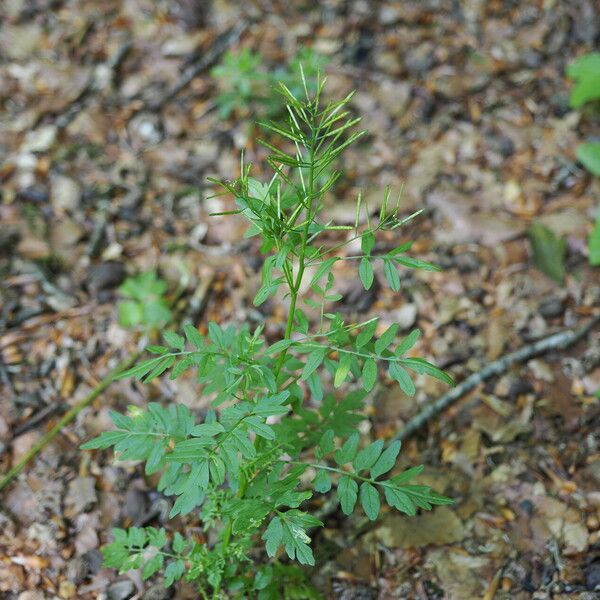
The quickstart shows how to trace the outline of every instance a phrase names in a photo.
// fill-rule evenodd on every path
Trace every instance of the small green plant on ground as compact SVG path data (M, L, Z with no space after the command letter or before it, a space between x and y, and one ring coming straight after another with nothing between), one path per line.
M560 285L564 284L566 274L565 261L567 250L567 244L565 239L556 235L553 231L544 225L538 222L534 222L528 230L528 236L531 248L533 261L537 268L553 280Z
M326 59L309 48L301 48L286 66L269 71L264 68L262 55L245 48L238 52L229 51L225 54L221 63L212 69L211 74L217 81L219 91L216 100L220 118L226 119L234 113L243 117L256 116L275 118L281 111L282 105L274 91L278 83L283 83L296 97L303 94L303 82L299 75L301 63L305 74L305 78L310 92L314 94L314 88L318 73L322 71L326 64Z
M600 53L595 52L584 55L575 60L567 69L567 75L575 82L571 91L570 102L571 107L580 109L588 105L600 106ZM576 150L576 157L590 173L600 178L600 142L586 142L578 146ZM597 214L595 225L588 242L589 259L591 264L595 266L600 266L600 208Z
M118 290L126 299L118 304L118 314L119 324L125 327L145 326L149 328L162 327L171 322L172 314L169 304L165 296L167 289L167 283L161 279L153 272L144 272L134 276L128 277Z
M171 379L195 368L204 395L212 400L212 407L200 421L185 405L150 403L146 409L130 408L127 414L111 413L115 428L84 444L88 450L114 447L119 459L144 461L146 474L161 472L157 489L175 499L169 517L196 512L206 532L206 542L152 527L115 530L113 541L103 549L106 565L124 571L141 567L144 579L161 571L168 586L181 578L197 583L202 598L290 598L287 582L299 579L291 561L304 565L315 565L310 532L324 524L308 511L313 494L337 493L343 513L349 516L359 504L369 520L377 519L383 502L409 516L453 501L414 481L423 465L395 473L401 442L362 444L357 426L365 417L361 411L366 396L386 373L409 396L416 392L411 372L429 375L452 385L452 378L426 360L408 355L420 336L417 329L397 343L398 326L392 325L376 336L377 318L350 324L329 307L341 297L334 290L334 263L343 260L353 261L366 290L374 281L374 264L379 263L392 290L400 289L399 268L437 270L433 265L407 255L410 242L384 253L376 248L377 233L403 225L386 198L376 219L357 201L355 227L337 226L324 218L323 199L340 175L334 171L324 182L319 177L362 132L350 133L359 120L350 117L347 107L351 94L339 102L322 102L323 81L318 82L313 95L305 84L303 98L280 85L288 110L288 119L264 124L273 133L282 137L289 151L262 141L271 152L269 163L275 174L266 184L250 177L251 166L242 163L240 178L217 183L237 201L237 211L251 223L247 235L260 237L262 252L267 255L262 270L262 284L253 302L258 306L277 293L289 301L288 317L281 339L269 344L261 327L253 331L246 325L224 327L210 321L206 337L190 324L183 327L183 335L164 330L164 345L148 346L149 357L124 374L148 382L169 371ZM312 330L302 304L316 309L318 325ZM340 257L342 248L360 240L361 251ZM345 233L344 243L327 242L332 231ZM368 214L366 224L360 226L362 209ZM270 559L261 559L261 548Z

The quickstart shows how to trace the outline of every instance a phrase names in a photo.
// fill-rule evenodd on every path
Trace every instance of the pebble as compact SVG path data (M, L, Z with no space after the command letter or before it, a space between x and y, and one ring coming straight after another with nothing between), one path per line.
M125 278L126 274L126 269L122 263L115 261L107 261L94 266L89 270L88 281L89 288L96 291L115 288L121 284Z
M44 186L36 184L22 189L19 193L19 198L27 202L37 203L41 204L47 202L49 198L49 194L47 188Z
M89 571L89 567L86 561L83 557L75 557L68 562L66 570L66 576L68 580L76 584L83 582L87 578Z
M82 195L82 191L78 182L71 178L61 175L57 175L52 178L51 185L51 203L54 210L58 212L68 211L73 212L78 208Z
M401 330L406 330L414 326L417 318L418 310L416 304L406 304L399 309L394 311L392 317L399 326Z
M403 69L399 59L398 52L390 51L375 52L374 61L376 68L389 75L396 76L401 75Z
M89 573L93 575L97 574L100 570L102 566L103 562L103 557L100 551L96 549L93 549L86 552L82 557L88 565Z
M66 600L70 600L71 598L75 598L77 591L75 586L72 582L68 581L61 581L59 587L59 598Z
M46 152L53 146L56 140L58 129L56 125L46 125L35 130L29 131L26 135L23 145L21 147L21 152Z
M114 583L109 586L107 590L107 594L108 600L127 600L135 594L136 590L134 583L130 580L122 580Z
M18 243L20 239L20 232L15 228L11 226L5 225L0 225L0 256L5 255L10 255Z
M539 303L538 310L541 315L545 318L554 318L559 316L563 314L565 307L564 301L560 298L551 296L552 297L545 298Z
M147 513L149 508L149 498L145 492L134 487L130 487L127 491L125 496L124 515L138 525L139 520L143 518Z
M390 116L397 118L404 114L411 98L412 87L410 83L397 81L383 80L375 91L375 96L380 103L386 110Z
M600 590L600 561L597 560L592 562L587 566L585 570L586 584L587 588L594 591L598 589Z
M379 20L381 24L385 26L392 25L400 21L402 16L402 12L400 7L391 5L389 5L381 8L379 16Z
M410 73L414 75L421 75L430 70L434 66L436 61L433 50L433 46L429 43L423 43L415 49L409 52L405 60L405 66Z
M172 588L165 588L163 584L159 583L152 586L142 595L142 600L168 600L173 597L173 592Z
M14 463L18 462L27 452L29 452L34 443L38 441L41 436L38 430L31 430L15 437L12 444L13 462Z
M504 136L500 136L498 139L498 148L500 152L504 157L508 157L515 153L515 147L514 143L510 137Z
M84 512L96 503L97 497L95 487L95 477L77 477L69 483L68 493L65 499L65 504L72 506L76 513Z
M194 168L200 171L206 169L215 162L219 154L219 145L214 142L203 141L203 142L196 144L191 158L191 162Z
M46 597L43 592L37 591L26 591L19 594L18 600L45 600Z
M130 120L129 125L130 132L137 145L154 145L159 143L163 138L162 126L159 119L156 115L149 113L140 113Z
M454 263L459 271L462 273L466 273L471 272L478 270L479 266L479 260L477 256L473 253L469 252L465 252L457 255L454 259Z
M591 506L595 508L600 508L600 491L594 491L596 492L591 492L587 494L587 499Z

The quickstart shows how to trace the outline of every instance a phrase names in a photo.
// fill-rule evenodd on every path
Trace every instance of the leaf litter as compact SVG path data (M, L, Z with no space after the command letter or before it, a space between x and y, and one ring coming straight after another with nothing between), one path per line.
M0 206L1 329L0 348L0 461L3 472L43 434L57 417L47 408L76 402L136 343L117 323L117 289L125 275L153 268L176 285L183 264L188 276L185 296L191 298L210 280L210 299L189 319L264 323L267 333L283 326L285 307L269 301L258 311L250 307L258 285L259 248L245 244L239 221L207 217L230 207L227 200L209 198L206 175L232 177L244 145L259 170L263 154L252 142L257 130L238 114L223 122L211 107L218 89L206 70L200 72L159 110L151 108L226 27L248 17L236 3L217 1L199 17L197 2L176 2L164 9L149 1L112 3L66 1L47 11L43 3L13 0L0 9L7 23L1 34L4 118L0 123L2 202ZM329 56L331 90L358 89L354 107L372 133L367 145L349 151L344 167L350 182L341 196L329 199L332 217L353 219L349 205L363 188L375 210L386 182L403 188L402 213L425 208L425 214L407 225L419 256L445 267L441 273L418 272L402 279L399 295L379 288L377 269L368 300L352 292L357 275L346 260L338 267L346 282L344 310L423 330L418 349L461 380L507 351L584 320L600 307L598 273L587 262L586 250L597 213L598 183L581 169L573 150L592 131L589 119L568 111L565 69L571 58L592 46L599 28L592 1L511 7L504 3L380 3L373 11L365 2L328 2L303 12L276 1L232 47L260 49L269 67L291 58L293 48L304 43ZM407 463L430 465L436 486L458 501L412 520L386 514L376 524L339 520L318 538L329 561L317 580L328 598L594 598L600 581L600 452L598 444L600 359L594 359L598 332L566 354L556 353L512 370L473 392L404 445ZM126 525L136 513L159 527L170 509L134 463L118 467L100 453L87 465L77 445L106 426L107 409L178 398L200 413L207 408L186 379L141 389L128 381L118 382L85 411L2 493L0 593L8 599L156 597L157 588L100 568L97 553L110 527ZM378 385L369 403L371 437L391 438L425 403L445 392L441 383L423 379L413 399ZM196 597L184 585L174 597ZM525 232L537 231L531 247Z

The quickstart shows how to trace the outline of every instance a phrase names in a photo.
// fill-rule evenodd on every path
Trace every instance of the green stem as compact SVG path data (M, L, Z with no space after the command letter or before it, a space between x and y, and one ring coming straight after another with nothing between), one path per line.
M290 305L283 339L290 339L292 334L296 307L303 276L306 267L305 259L310 227L312 221L313 203L315 194L314 187L315 174L314 169L314 135L309 150L309 175L306 193L307 197L306 216L302 233L302 238L300 250L298 257L298 269L295 281L293 277L293 268L284 267L284 273L290 289ZM223 537L222 556L226 558L232 534L233 521L229 519ZM277 379L286 360L287 348L280 353L275 368L275 379ZM243 498L249 481L244 477L241 481L237 495L239 499ZM213 599L218 600L220 593L220 585L214 590ZM300 215L299 211L296 217Z
M312 139L309 151L309 174L307 190L307 200L306 217L302 237L301 246L298 258L298 271L294 285L290 289L291 300L283 339L290 339L293 328L296 306L300 288L305 269L305 257L312 215L314 196L314 139ZM279 376L287 355L287 349L284 349L278 359L275 369L275 379Z
M315 463L308 463L300 461L289 460L289 461L281 460L288 464L301 465L321 470L324 470L347 476L366 482L373 484L382 485L382 483L374 480L370 478L366 478L354 473L337 468L326 465Z

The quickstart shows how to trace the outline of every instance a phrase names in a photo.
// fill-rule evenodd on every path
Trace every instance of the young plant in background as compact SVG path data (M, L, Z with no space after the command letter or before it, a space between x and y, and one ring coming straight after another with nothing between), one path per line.
M255 103L263 103L268 97L268 74L260 70L262 59L261 55L245 48L239 52L235 53L230 51L225 54L221 64L216 66L212 69L211 74L218 82L220 92L216 99L220 118L227 119L235 110L246 116L250 112Z
M212 69L211 74L217 81L220 91L216 99L220 118L226 119L233 113L238 113L241 117L255 116L274 118L279 115L284 107L274 90L281 81L296 97L304 93L302 79L299 75L301 63L305 74L305 78L310 92L314 94L314 88L318 73L322 72L328 61L309 48L302 48L292 59L288 65L269 71L264 68L262 55L245 48L238 52L229 51L225 54L221 63Z
M598 108L600 104L600 53L596 52L584 55L575 60L567 69L567 75L575 82L571 91L570 104L572 108L581 109L587 105ZM600 178L600 142L581 143L576 150L576 157L590 173ZM596 219L594 228L589 238L588 247L590 263L595 266L600 266L600 207Z
M122 571L141 567L144 579L162 571L167 586L181 578L196 582L203 598L258 598L262 600L285 597L291 576L289 560L305 565L315 565L309 532L324 524L310 512L310 498L334 490L347 516L359 505L370 520L377 519L383 502L408 516L453 501L412 480L424 469L421 465L396 473L400 443L380 440L364 445L358 432L365 397L386 374L409 396L416 392L411 372L429 375L452 385L452 379L425 359L408 355L420 336L417 329L397 343L397 324L379 332L376 317L360 323L349 323L329 306L341 297L334 290L334 265L341 260L355 261L360 279L367 290L373 283L374 265L380 262L391 289L399 290L398 268L437 270L433 265L408 256L410 242L381 254L376 246L377 233L403 225L386 199L376 219L367 212L366 226L360 226L361 202L358 198L355 227L338 226L326 219L323 209L324 196L341 175L334 170L325 182L320 177L363 132L350 133L359 120L351 117L347 108L351 94L339 102L322 102L323 81L318 82L312 95L306 84L301 98L283 84L279 87L288 107L288 118L265 126L287 143L287 150L262 141L270 151L271 181L263 183L250 177L251 166L242 163L240 178L217 183L238 202L234 213L244 215L251 224L247 235L260 237L262 252L267 255L262 270L262 284L253 302L259 305L275 294L289 301L288 318L280 339L270 344L260 327L252 332L246 324L221 326L211 321L206 337L191 325L184 326L182 335L164 330L164 345L147 347L152 356L125 373L148 382L168 371L172 379L189 369L196 369L203 394L211 399L212 407L200 421L185 405L150 403L147 409L131 408L127 414L111 413L115 428L84 444L84 449L114 448L120 460L144 460L146 474L160 472L159 491L175 499L169 517L197 513L206 532L205 541L149 527L114 531L114 540L103 549L106 565ZM312 329L302 304L318 309L318 325ZM360 239L361 252L340 257L345 246ZM346 230L344 243L331 244L331 232ZM260 549L272 560L260 560Z
M126 279L119 289L122 295L128 299L118 304L118 316L119 324L124 327L132 327L143 326L149 328L158 328L163 327L171 322L173 317L169 304L165 296L168 287L166 282L158 277L155 272L144 272Z

